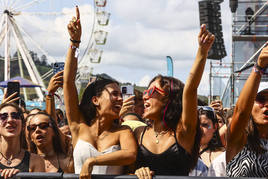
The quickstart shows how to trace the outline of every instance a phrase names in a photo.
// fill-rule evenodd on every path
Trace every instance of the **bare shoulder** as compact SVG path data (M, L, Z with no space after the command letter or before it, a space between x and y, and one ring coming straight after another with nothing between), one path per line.
M43 158L37 154L31 153L30 154L30 172L44 172L45 170L45 164Z

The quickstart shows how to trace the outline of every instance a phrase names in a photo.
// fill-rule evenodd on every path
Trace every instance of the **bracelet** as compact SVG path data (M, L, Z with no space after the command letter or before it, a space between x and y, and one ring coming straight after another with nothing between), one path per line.
M75 58L78 58L80 53L80 51L78 47L73 45L71 45L70 48L75 50Z
M265 73L266 69L267 68L263 68L259 66L256 64L254 66L254 72L259 73L261 75L263 75Z
M74 43L78 43L78 44L82 42L79 40L80 41L74 40L70 38L70 41Z
M45 91L45 95L51 97L55 96L53 95L55 94L47 91Z

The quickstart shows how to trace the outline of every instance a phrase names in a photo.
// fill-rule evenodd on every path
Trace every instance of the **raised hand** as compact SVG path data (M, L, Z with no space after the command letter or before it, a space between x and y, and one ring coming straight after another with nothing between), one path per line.
M5 103L10 103L14 102L19 99L21 98L19 97L14 98L17 94L17 92L16 92L9 96L7 96L7 90L5 90L4 95L2 100L2 104Z
M262 68L268 68L268 40L266 43L266 47L262 49L262 50L259 56L258 61L257 60L258 66L260 66Z
M210 49L215 39L215 36L206 29L206 25L204 24L202 24L200 30L198 37L198 40L199 46L202 50L202 51L207 53Z
M63 87L63 71L59 71L61 72L56 73L50 80L47 90L49 93L54 94L57 90L59 87Z
M126 114L129 113L134 113L135 103L134 98L135 98L134 94L133 96L131 96L127 98L124 100L123 99L123 104L120 111L119 116L122 117Z
M80 18L80 14L78 6L76 6L76 17L73 17L71 21L69 22L68 27L67 25L68 30L71 40L75 41L80 42L82 32L81 27Z

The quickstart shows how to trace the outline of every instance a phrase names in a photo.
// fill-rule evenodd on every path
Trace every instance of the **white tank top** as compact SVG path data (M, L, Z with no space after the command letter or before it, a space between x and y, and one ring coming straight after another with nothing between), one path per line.
M80 139L78 139L78 141L74 149L73 154L74 160L75 174L80 174L80 172L82 168L84 162L87 158L94 157L105 154L117 151L121 149L119 145L114 145L108 148L101 152L100 152L91 144L87 142ZM92 174L106 174L117 175L122 174L122 166L106 166L108 165L103 166L95 165L97 166L93 166L93 169Z

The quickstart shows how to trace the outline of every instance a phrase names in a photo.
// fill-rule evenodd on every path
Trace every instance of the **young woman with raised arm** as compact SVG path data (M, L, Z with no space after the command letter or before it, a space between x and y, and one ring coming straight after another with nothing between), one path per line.
M187 175L196 164L198 157L199 150L200 132L198 121L197 104L197 89L201 79L205 65L208 52L214 41L214 35L207 31L205 25L202 25L198 38L199 46L196 58L185 86L182 82L175 78L158 75L149 84L148 89L144 91L143 99L145 108L143 117L153 121L153 126L142 127L135 129L135 134L139 144L136 165L137 169L135 173L139 178L151 178L153 173L159 175Z
M259 56L256 65L250 74L238 98L230 124L227 139L226 160L227 164L226 168L227 176L232 177L268 177L268 87L257 94L262 75L268 66L268 46L265 46Z
M129 128L124 127L120 127L114 124L114 120L119 118L119 114L122 104L122 95L118 83L115 81L107 79L98 79L88 85L83 94L82 100L79 105L77 90L75 84L75 80L77 69L77 62L78 62L76 50L79 46L81 35L81 29L79 11L78 7L76 7L76 15L68 25L68 30L71 42L68 51L64 71L64 84L63 84L66 113L72 136L74 149L74 153L75 173L80 173L80 178L90 178L90 174L117 174L122 174L122 170L121 166L135 162L137 149L134 136Z

